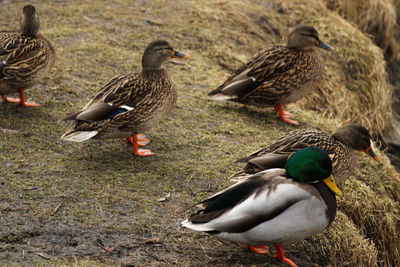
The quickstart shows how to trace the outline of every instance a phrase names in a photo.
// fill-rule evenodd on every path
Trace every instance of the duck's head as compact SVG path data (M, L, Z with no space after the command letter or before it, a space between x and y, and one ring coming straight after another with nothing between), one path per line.
M314 27L306 25L301 25L297 27L289 34L288 39L288 47L293 48L295 48L299 50L304 50L311 49L316 46L327 50L334 50L331 46L321 41L319 38L317 30Z
M337 129L332 135L332 137L339 141L355 150L364 152L368 155L374 159L379 162L379 160L374 152L371 147L371 137L367 129L361 125L357 124L347 124Z
M304 148L298 151L290 157L285 166L286 171L288 176L294 180L307 183L314 183L318 181L324 182L336 195L341 196L341 192L335 183L332 174L332 162L330 158L326 152L321 149L317 147L312 146L310 147Z
M38 33L40 25L40 21L39 18L36 13L35 8L33 5L27 5L23 7L23 11L22 15L20 19L20 29L22 34L27 36L36 37Z
M150 43L146 48L143 55L142 60L142 66L143 70L156 70L161 68L163 62L167 60L172 57L173 58L179 58L188 59L190 56L187 54L178 51L172 48L172 46L166 41L162 40L158 40Z

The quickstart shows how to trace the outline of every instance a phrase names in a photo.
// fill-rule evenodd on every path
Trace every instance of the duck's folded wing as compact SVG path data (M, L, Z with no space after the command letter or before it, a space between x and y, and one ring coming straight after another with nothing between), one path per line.
M289 49L282 45L278 45L271 48L263 50L258 53L254 57L249 63L248 67L250 70L247 75L254 78L257 83L262 83L267 81L277 76L286 71L292 67L294 62L293 61L294 58Z
M65 118L65 120L76 120L90 122L100 121L104 120L108 118L118 110L120 109L119 107L115 106L102 102L98 102L93 104L88 108L87 109L70 115Z
M83 109L84 110L86 109L94 103L101 101L103 101L103 98L109 93L111 93L116 90L122 85L123 85L123 81L127 79L128 76L129 78L129 74L119 74L110 79L107 83L103 85L103 86L98 92L88 103Z
M220 93L227 95L238 96L239 98L244 95L249 94L263 83L269 80L279 74L287 70L292 64L288 51L284 46L273 46L275 47L264 49L259 52L246 64L224 82L220 87L209 93L209 95L214 95Z
M276 153L269 153L261 156L252 158L248 160L248 163L252 164L262 169L263 170L265 170L273 168L284 168L285 165L290 155L290 154L286 153L282 154Z
M239 233L244 232L262 223L272 219L283 213L298 202L310 197L304 186L300 186L296 183L284 177L284 170L280 169L274 169L263 172L262 176L256 179L248 179L239 183L223 193L213 197L205 209L193 215L187 220L182 223L185 227L200 231Z
M76 113L72 114L65 118L65 120L77 120L91 122L117 118L119 114L136 109L140 109L141 101L145 101L143 100L150 96L140 88L142 82L141 78L133 74L126 74L122 75L117 75L104 85L100 91L96 95L82 110Z

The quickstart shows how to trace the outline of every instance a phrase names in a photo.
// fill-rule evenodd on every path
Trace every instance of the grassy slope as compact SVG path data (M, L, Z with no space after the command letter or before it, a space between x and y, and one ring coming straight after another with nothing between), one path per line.
M342 24L346 26L344 53L329 54L319 51L328 61L325 79L329 89L344 79L349 83L357 84L357 80L347 76L340 67L357 49L354 39L368 45L364 53L370 53L374 65L382 65L382 56L369 40L324 7L318 0L309 1L307 6L300 1L288 1L281 5L276 0L264 4L257 1L228 2L222 1L206 2L178 1L172 5L167 1L136 1L129 3L123 0L80 4L81 1L35 2L42 24L42 30L56 45L58 56L55 68L42 84L27 92L27 96L44 105L36 109L26 109L10 105L0 105L0 163L3 167L0 172L0 261L9 263L70 264L78 263L86 265L130 263L136 265L259 265L276 261L244 251L240 246L220 241L212 237L180 229L179 222L195 210L194 204L213 192L230 184L225 178L242 167L231 163L236 159L260 147L293 128L276 120L275 115L270 109L244 108L239 105L209 101L205 94L215 87L233 70L264 46L284 40L290 30L298 23L312 23L318 27L325 41L339 47L342 41L336 33ZM178 86L180 95L177 110L147 134L152 138L151 147L158 155L151 158L134 158L123 140L77 144L62 142L59 137L69 125L61 120L69 112L79 110L105 81L118 73L139 69L142 51L150 40L167 39L177 48L192 55L192 59L185 66L165 65ZM343 185L344 198L339 202L341 209L334 224L324 234L288 248L288 255L300 265L325 264L373 265L382 260L398 264L400 260L396 237L399 225L399 177L391 167L383 167L360 155L360 171ZM288 109L296 113L303 127L317 127L330 132L340 123L339 119L323 119L317 112L291 105ZM1 29L15 29L23 2L3 2L0 16L10 18L2 21ZM172 197L163 203L157 200L169 192ZM330 18L335 19L334 31L327 26ZM103 247L115 247L114 251L102 252ZM154 244L147 244L150 238L160 239ZM305 100L300 103L303 107L309 103ZM362 78L369 77L367 71Z

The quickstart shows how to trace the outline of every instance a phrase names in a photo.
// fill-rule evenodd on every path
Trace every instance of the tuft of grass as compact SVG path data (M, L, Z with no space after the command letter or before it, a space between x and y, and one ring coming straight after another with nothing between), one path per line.
M328 7L336 11L345 18L355 24L364 32L373 36L374 41L383 51L388 62L397 61L400 59L400 50L398 30L398 18L396 10L396 5L398 1L388 0L369 0L357 1L335 0L327 0Z

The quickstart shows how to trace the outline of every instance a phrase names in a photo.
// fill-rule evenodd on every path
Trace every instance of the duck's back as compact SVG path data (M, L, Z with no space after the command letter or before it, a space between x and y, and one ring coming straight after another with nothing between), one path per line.
M0 73L0 91L11 91L18 90L19 87L28 88L38 82L53 67L55 60L55 50L52 44L44 35L40 34L36 37L31 37L16 33L2 33L0 36L0 60L3 64ZM3 92L1 93L5 94L8 92Z
M322 149L328 153L332 161L333 169L333 175L337 183L341 182L351 175L355 167L356 161L355 155L351 149L331 136L321 131L306 129L290 131L287 135L283 136L268 146L257 151L248 157L248 163L244 169L244 173L255 173L264 170L258 165L254 164L256 158L262 157L268 154L278 154L290 156L295 152L305 147L316 146Z

